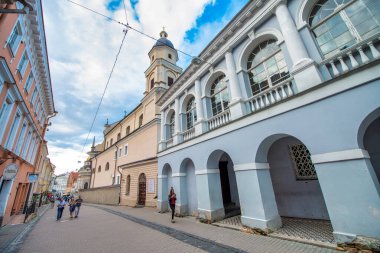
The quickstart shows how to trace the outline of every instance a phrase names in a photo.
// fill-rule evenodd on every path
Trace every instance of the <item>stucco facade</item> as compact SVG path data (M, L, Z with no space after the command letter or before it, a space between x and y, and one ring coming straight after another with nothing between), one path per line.
M158 156L158 209L165 212L168 208L167 197L169 188L173 186L177 194L177 213L193 215L212 221L222 219L233 213L241 213L242 225L267 230L274 230L282 226L281 217L331 220L336 242L346 242L361 236L380 238L379 158L380 76L379 57L380 43L379 39L380 29L375 12L379 10L380 6L371 1L363 10L365 4L362 0L344 1L335 9L324 5L338 5L335 1L295 1L266 0L249 2L200 54L198 64L191 64L157 103L161 108L161 137ZM353 17L343 20L341 15L365 12L368 18L366 25L359 26ZM335 30L330 23L339 19L340 28ZM335 34L336 30L343 33L352 39L344 39Z
M32 184L27 176L37 172L40 155L44 141L44 136L49 120L55 113L46 45L41 0L31 1L34 9L28 15L0 13L0 39L1 43L0 52L0 220L1 226L9 223L12 215L24 213L28 200L28 193L33 194ZM6 9L22 8L21 4L1 4Z
M146 79L144 95L139 105L135 107L132 111L122 119L112 124L105 124L103 147L104 145L104 150L97 152L89 152L90 156L93 154L91 161L92 167L91 187L94 188L120 184L119 196L121 205L136 206L156 206L157 192L157 143L160 138L160 126L159 107L155 104L161 96L182 71L176 64L178 60L178 56L176 51L171 43L167 38L167 33L163 30L160 34L161 38L152 48L148 54L151 64L145 72Z

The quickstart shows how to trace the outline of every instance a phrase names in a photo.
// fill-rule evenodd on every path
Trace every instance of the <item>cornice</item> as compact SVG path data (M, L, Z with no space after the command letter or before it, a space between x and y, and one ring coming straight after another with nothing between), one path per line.
M265 21L264 18L273 14L273 8L279 4L282 0L257 0L255 1L251 1L226 25L222 31L218 33L215 37L200 54L198 58L202 59L201 64L197 65L193 63L184 71L170 88L156 103L160 106L167 107L166 103L170 97L177 93L177 92L184 83L196 80L215 63L219 61L224 56L223 53L229 50L246 38L241 36L242 32L247 33L251 30L253 26L256 26ZM269 5L264 10L263 5ZM194 77L195 71L198 74ZM253 15L257 18L252 19Z

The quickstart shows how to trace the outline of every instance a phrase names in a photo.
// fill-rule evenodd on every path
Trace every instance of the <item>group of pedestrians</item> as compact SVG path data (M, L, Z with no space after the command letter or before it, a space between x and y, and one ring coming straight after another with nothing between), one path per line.
M68 199L69 213L70 211L70 218L78 218L80 208L83 201L79 194L78 198L75 199L73 196ZM59 221L61 219L63 211L66 205L66 200L61 197L58 198L57 211L57 221Z

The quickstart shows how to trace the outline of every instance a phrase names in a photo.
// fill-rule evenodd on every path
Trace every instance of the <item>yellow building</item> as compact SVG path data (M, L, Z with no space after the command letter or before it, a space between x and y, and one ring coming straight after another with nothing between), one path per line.
M95 152L91 160L92 165L91 188L96 188L116 185L120 185L120 205L134 206L138 205L145 206L156 206L157 186L157 144L160 137L160 120L159 107L155 104L161 96L170 86L180 74L182 70L175 64L178 60L178 55L172 43L167 39L168 35L165 31L161 31L159 39L148 54L150 59L150 65L145 72L146 79L144 96L138 106L121 120L109 125L108 123L105 125L103 147L102 151ZM98 145L96 150L99 150Z

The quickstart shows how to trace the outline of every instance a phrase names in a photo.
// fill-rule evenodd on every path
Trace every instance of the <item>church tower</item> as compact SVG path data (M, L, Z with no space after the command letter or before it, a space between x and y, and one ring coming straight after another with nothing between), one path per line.
M182 69L176 65L178 58L178 54L171 41L167 39L168 35L166 31L160 31L160 37L154 45L148 54L150 59L150 64L149 68L145 71L146 81L146 89L144 95L146 95L152 91L158 88L168 89L178 77L181 73Z

